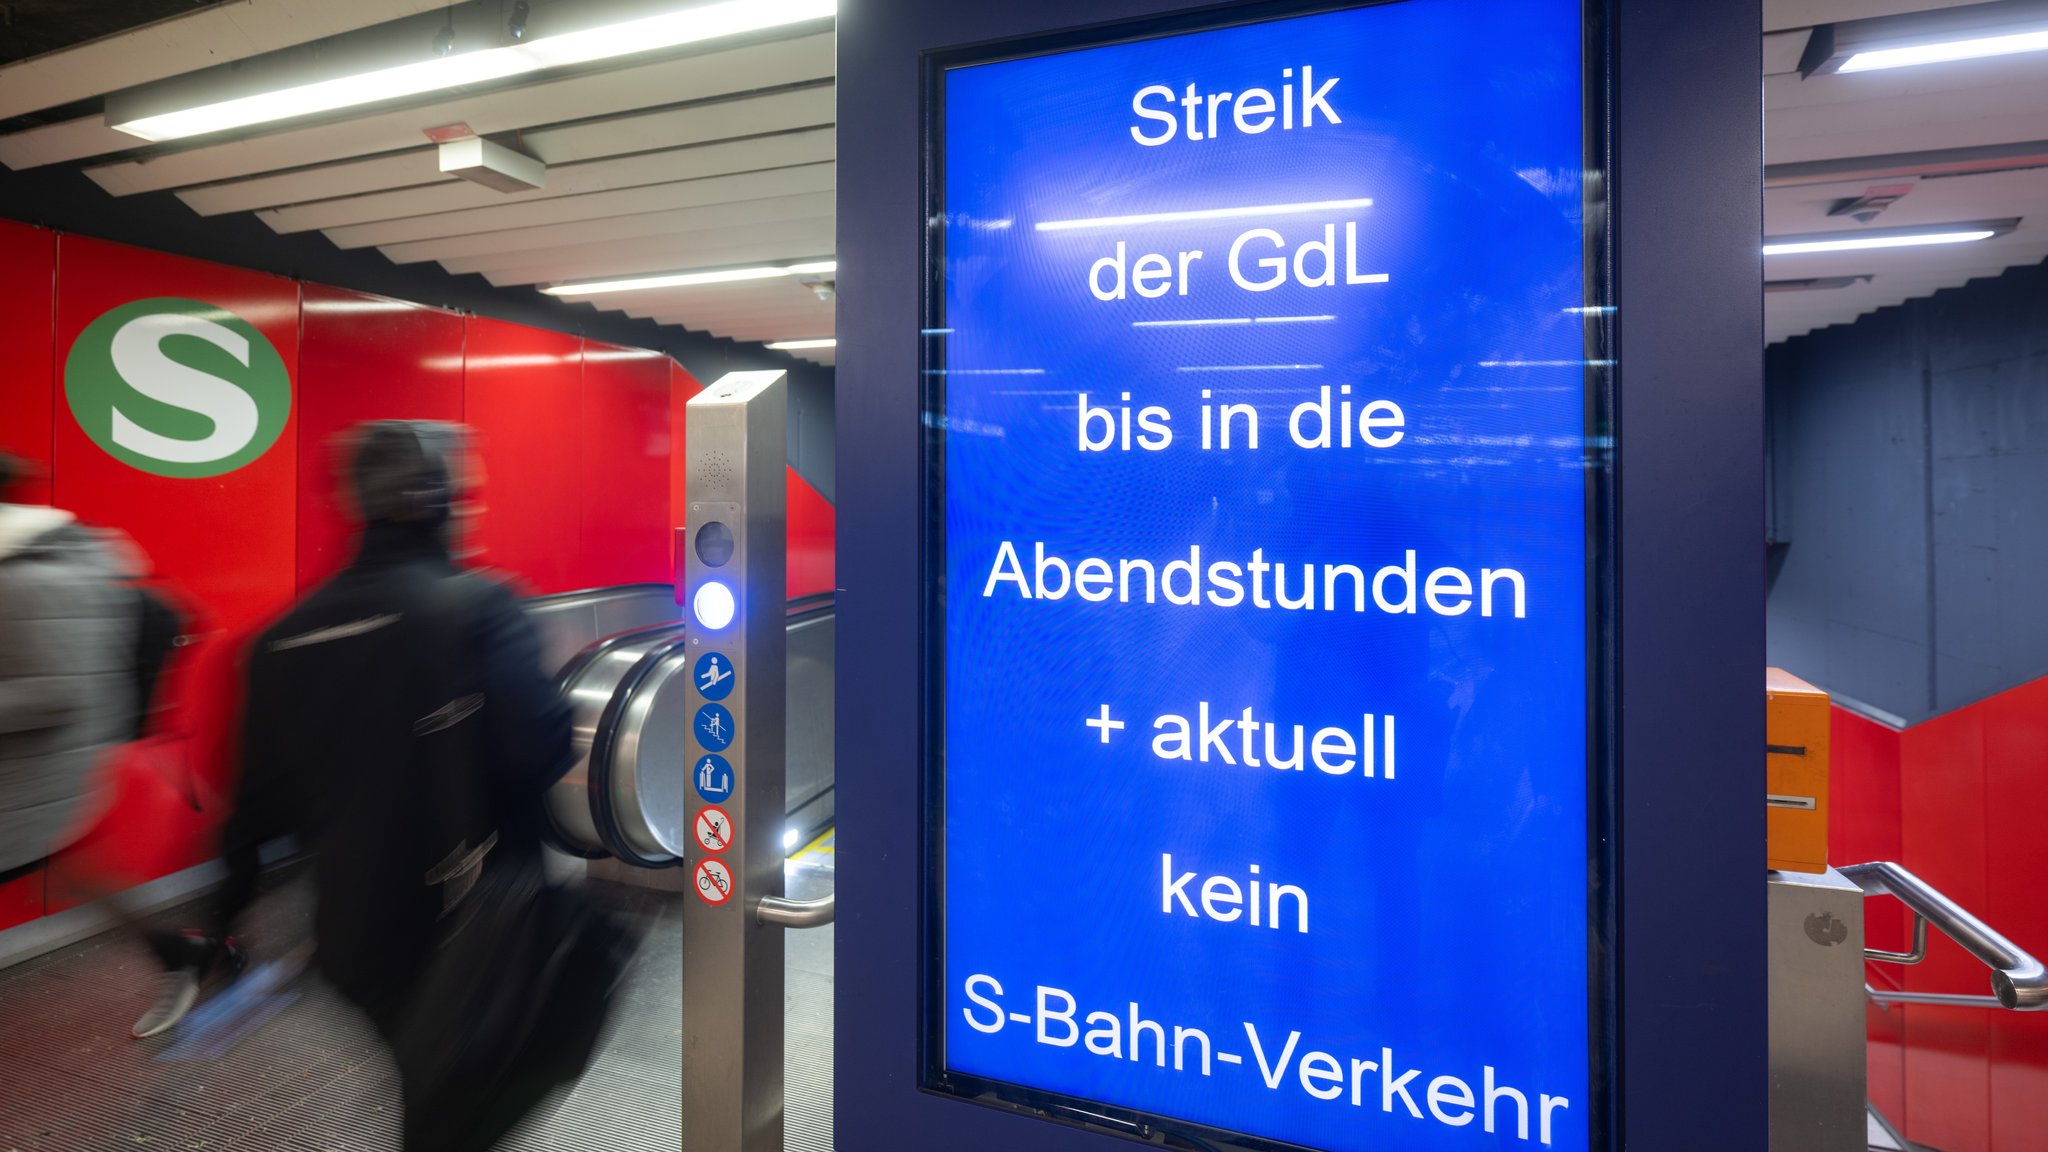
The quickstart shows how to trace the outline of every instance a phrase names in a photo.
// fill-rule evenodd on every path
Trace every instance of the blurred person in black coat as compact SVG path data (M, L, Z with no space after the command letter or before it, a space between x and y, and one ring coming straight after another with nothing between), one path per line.
M208 926L161 949L172 970L165 1007L174 1024L255 891L258 844L289 833L317 853L315 940L322 975L369 1016L392 1045L405 1083L407 1148L480 1147L508 1127L551 1086L580 1072L595 1042L605 1000L623 965L624 934L572 896L541 881L543 796L571 764L569 711L542 668L538 636L507 586L457 567L454 548L466 518L470 469L464 428L434 421L382 421L358 429L350 478L363 536L354 561L258 638L250 652L238 799L221 837L231 874Z

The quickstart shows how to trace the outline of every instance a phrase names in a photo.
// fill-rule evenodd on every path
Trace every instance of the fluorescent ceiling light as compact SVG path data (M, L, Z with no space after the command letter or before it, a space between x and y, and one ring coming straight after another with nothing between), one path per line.
M1370 207L1374 202L1369 198L1350 199L1268 205L1243 206L1037 222L1033 227L1039 231L1059 231L1090 228L1266 215L1291 214Z
M836 260L781 266L761 266L685 272L633 278L557 285L541 288L542 293L559 296L582 295L735 282L792 276L827 275L836 271Z
M1762 253L1767 256L1868 250L1963 243L1983 240L2012 231L2020 221L2014 220L1984 221L1899 228L1767 238Z
M2036 31L1858 52L1848 57L1837 69L1841 74L2048 50L2048 29Z
M114 123L108 126L154 143L423 94L450 88L490 82L537 71L663 49L832 16L836 14L836 0L725 0L657 15L501 47L446 56Z
M2048 4L2038 0L2006 0L1998 2L1839 22L1814 28L1798 67L1802 77L1840 73L1852 73L2001 56L2048 50Z
M818 339L804 339L788 340L768 343L764 346L770 349L792 351L801 350L831 348L836 347L836 338L820 338Z

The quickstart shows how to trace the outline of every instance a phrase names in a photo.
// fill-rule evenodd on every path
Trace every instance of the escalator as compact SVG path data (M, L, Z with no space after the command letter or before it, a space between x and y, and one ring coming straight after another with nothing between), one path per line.
M587 859L612 858L646 869L679 865L688 834L683 822L693 758L688 727L692 714L685 629L669 585L631 585L529 600L528 609L543 637L543 647L560 666L558 683L572 710L576 762L547 797L556 848ZM790 600L787 613L786 846L798 844L830 824L834 814L833 709L835 635L832 593Z

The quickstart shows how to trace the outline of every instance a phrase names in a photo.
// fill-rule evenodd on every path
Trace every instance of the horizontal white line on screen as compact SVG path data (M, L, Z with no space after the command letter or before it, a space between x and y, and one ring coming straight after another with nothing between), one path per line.
M1512 360L1480 361L1478 367L1562 367L1613 366L1617 361L1610 359L1598 360Z
M924 374L931 375L1044 375L1046 370L1039 368L992 368L988 369L932 369L924 370Z
M1257 215L1276 215L1370 207L1374 202L1369 198L1349 199L1188 210L1037 222L1033 227L1039 231L1052 231L1184 221L1229 218Z
M1252 371L1294 371L1321 370L1324 366L1319 364L1264 364L1254 365L1177 366L1176 371L1183 372L1229 372Z
M1133 321L1132 328L1241 326L1255 324L1269 324L1323 322L1336 320L1335 315L1303 315L1289 316L1234 317Z

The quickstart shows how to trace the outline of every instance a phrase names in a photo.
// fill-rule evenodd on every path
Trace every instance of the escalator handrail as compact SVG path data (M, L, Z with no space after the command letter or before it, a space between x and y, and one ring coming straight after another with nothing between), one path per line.
M529 606L551 607L562 604L570 604L583 599L594 601L618 598L620 593L661 592L673 598L675 588L672 584L657 582L636 582L626 584L603 586L525 597L523 602Z

